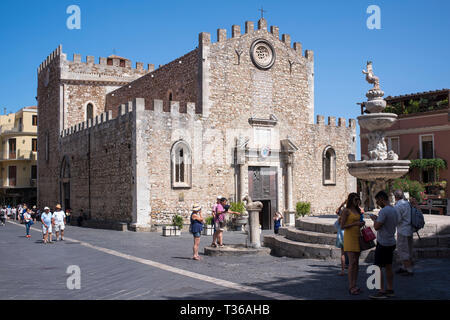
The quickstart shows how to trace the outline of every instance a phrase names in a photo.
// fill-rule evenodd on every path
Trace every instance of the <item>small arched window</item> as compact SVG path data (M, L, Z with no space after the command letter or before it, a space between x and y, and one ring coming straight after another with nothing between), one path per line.
M86 107L86 121L90 119L92 120L93 119L94 109L93 105L92 103L88 103Z
M336 154L334 150L331 146L328 146L324 149L323 154L323 184L326 185L335 185L336 183Z
M191 188L191 170L192 158L190 149L188 145L185 141L181 140L172 145L171 156L172 188Z

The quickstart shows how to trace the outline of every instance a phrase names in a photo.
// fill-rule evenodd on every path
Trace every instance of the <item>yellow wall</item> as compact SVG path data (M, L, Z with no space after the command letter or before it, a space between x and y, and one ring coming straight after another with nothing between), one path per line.
M8 166L16 166L16 183L15 188L34 187L31 183L31 169L33 165L37 165L37 152L32 152L32 139L37 139L37 126L33 126L32 121L32 116L38 114L36 109L27 110L25 107L16 113L0 116L0 139L2 144L0 151L0 175L1 179L0 187L10 188L8 178L9 171ZM11 159L9 152L9 139L16 139L16 159ZM22 126L19 128L20 118L22 119Z

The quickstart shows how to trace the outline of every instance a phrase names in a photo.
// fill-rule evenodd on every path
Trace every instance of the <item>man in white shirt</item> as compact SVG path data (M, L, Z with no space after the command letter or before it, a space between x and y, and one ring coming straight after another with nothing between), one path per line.
M44 211L41 215L42 228L43 234L43 242L44 244L48 243L52 243L52 225L54 224L54 220L49 208L50 207L46 207L45 206Z
M53 214L54 221L54 225L56 236L56 241L58 241L59 233L60 232L61 232L61 236L60 240L64 241L64 237L65 221L66 217L64 212L65 211L61 210L61 205L57 204L55 208L56 208Z
M399 222L397 226L397 249L399 257L402 262L403 267L395 272L402 275L413 275L412 262L413 238L413 232L411 224L411 207L408 201L404 199L404 195L402 190L395 190L394 195L396 201L395 206L399 216Z
M7 213L6 206L3 206L0 210L0 220L2 225L5 225L6 221Z

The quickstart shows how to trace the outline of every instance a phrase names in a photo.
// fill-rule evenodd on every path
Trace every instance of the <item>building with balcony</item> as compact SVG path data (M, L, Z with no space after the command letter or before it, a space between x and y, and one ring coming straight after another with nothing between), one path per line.
M15 205L21 203L32 205L36 205L37 167L37 106L25 107L15 113L0 115L0 137L1 141L0 158L0 204Z

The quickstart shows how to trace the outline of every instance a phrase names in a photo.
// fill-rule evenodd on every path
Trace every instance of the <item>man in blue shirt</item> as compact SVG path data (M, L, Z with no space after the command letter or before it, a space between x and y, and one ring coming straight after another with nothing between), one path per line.
M43 234L43 243L52 243L52 226L54 223L52 215L48 206L44 208L44 213L41 214L41 218Z

